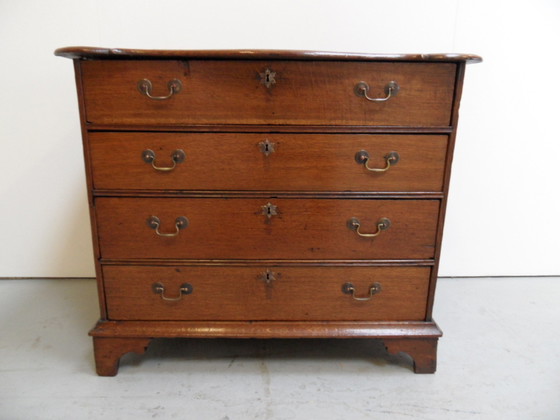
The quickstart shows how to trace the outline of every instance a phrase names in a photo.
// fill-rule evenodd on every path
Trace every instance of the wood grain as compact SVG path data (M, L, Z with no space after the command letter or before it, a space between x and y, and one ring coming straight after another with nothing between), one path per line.
M267 266L255 267L230 267L226 265L210 267L172 267L104 266L104 273L109 320L118 320L321 320L326 321L335 320L406 321L421 320L425 318L430 267L284 267L271 269ZM347 281L355 285L357 297L367 297L369 289L377 281L383 289L368 301L355 301L351 295L342 293L342 287ZM193 293L183 296L179 301L166 301L152 290L152 285L158 282L165 286L165 297L177 298L182 283L189 283L193 288ZM261 276L268 271L275 278L267 282Z
M402 338L389 339L385 339L384 343L389 353L395 354L401 352L409 354L413 360L413 368L415 373L425 373L423 374L435 373L437 365L437 348L438 338L420 338L400 337Z
M444 184L443 190L444 194L441 203L438 224L435 257L434 259L435 265L431 275L430 290L428 301L428 311L427 315L428 319L432 316L432 312L436 286L437 282L444 227L448 195L450 184L451 174L457 130L455 129L451 134L449 138L447 155L445 167ZM457 73L455 83L455 92L452 111L452 125L457 128L459 117L459 110L463 88L463 84L465 73L465 64L457 65Z
M285 61L272 63L265 61L231 61L227 62L194 60L188 61L120 61L94 60L81 62L88 123L100 124L141 124L145 125L232 124L356 125L443 126L450 124L451 106L456 65L449 63L394 63ZM401 87L398 95L385 102L370 102L354 93L354 85L363 80L370 86L370 96L385 97L384 86L391 81L397 81ZM138 91L137 82L147 78L153 83L153 95L166 95L169 91L167 84L172 79L182 80L183 90L167 100L160 101L149 99ZM267 89L260 81L260 74L268 67L276 73L276 84Z
M441 331L435 322L413 321L389 322L359 321L256 321L252 322L244 321L114 321L100 320L88 335L95 337L153 337L176 338L180 337L207 338L219 337L224 338L361 338L437 338L443 336Z
M112 49L89 47L65 47L54 54L74 59L83 137L101 314L101 320L92 331L98 375L115 376L121 356L130 351L143 352L153 337L302 338L381 338L391 353L406 352L413 358L415 373L435 372L437 342L442 333L431 317L465 64L482 61L478 56L467 54L377 54L260 50L206 51ZM159 166L171 165L170 156L175 149L185 150L187 159L170 172L161 174L141 159L143 150L155 150ZM372 167L384 167L387 152L397 151L402 159L385 173L370 173L354 159L358 150L368 150ZM167 100L151 100L137 89L137 82L148 78L153 84L153 96L167 95L169 80L179 78L184 88ZM369 84L371 97L385 97L384 86L394 80L401 86L397 95L384 102L370 102L353 91L361 80ZM361 220L361 232L376 233L379 218L388 217L393 225L374 239L360 237L346 225L351 216ZM175 232L175 218L187 216L190 224L175 237L161 237L145 223L150 216L159 216L163 233ZM368 301L357 301L341 290L345 282L353 282L358 296L365 297L374 281L382 284L382 291ZM156 281L162 283L167 297L177 297L182 284L189 283L194 292L175 302L165 301L151 288ZM266 68L275 73L275 83L267 89L259 78ZM275 144L275 152L265 157L257 145L266 139ZM278 208L269 220L261 210L269 202ZM268 271L275 274L267 280L261 275Z
M120 358L125 354L131 352L139 354L143 354L151 342L151 338L137 337L127 338L119 337L94 337L93 341L97 375L102 376L115 376L118 372Z
M96 132L90 134L90 146L93 163L93 180L95 189L178 190L230 190L347 191L438 192L442 190L447 143L447 135L360 135L292 134L172 133L118 133ZM386 168L386 154L397 151L401 159L386 172L381 173L371 172L355 161L355 153L365 149L370 155L369 167ZM171 156L176 149L184 150L187 159L168 172L156 170L142 159L142 152L149 149L155 152L157 166L173 167ZM258 145L266 140L274 145L274 151L267 156L260 149Z
M412 61L425 62L460 62L475 63L483 61L480 56L472 54L452 54L448 53L432 54L389 54L336 52L288 50L163 50L108 48L79 46L70 46L56 49L55 55L74 59L106 59L110 60L121 59L195 59L260 60L264 59L277 60L306 60L365 61L385 61L408 62Z
M96 208L102 257L111 259L122 258L220 258L237 259L241 258L296 259L348 259L433 258L439 205L439 200L379 200L291 199L160 199L120 198L96 198ZM379 219L385 216L391 220L392 226L374 239L359 237L356 232L347 227L347 221L354 216L362 222L361 232L368 233L376 232ZM160 237L147 224L147 219L154 214L161 219L161 233L175 233L175 219L180 216L188 217L190 224L175 237ZM269 219L261 213L262 207L269 202L277 206L278 215Z
M311 198L352 199L440 199L444 196L442 192L395 192L389 191L385 192L373 191L303 191L299 190L293 191L276 190L278 191L262 190L247 191L235 190L226 191L220 190L130 190L101 189L92 191L95 197L121 197L166 198L223 198L226 194L228 198L262 198L267 199L272 196L279 198L294 198L298 199Z
M453 131L453 127L448 125L444 126L394 126L380 125L376 126L368 125L351 125L337 126L315 125L276 125L254 124L190 124L185 127L179 125L161 124L155 125L139 124L130 125L124 124L98 124L90 122L86 124L89 131L105 131L124 132L128 131L141 132L186 132L184 131L210 133L214 132L241 133L291 133L334 134L338 133L345 134L448 134Z

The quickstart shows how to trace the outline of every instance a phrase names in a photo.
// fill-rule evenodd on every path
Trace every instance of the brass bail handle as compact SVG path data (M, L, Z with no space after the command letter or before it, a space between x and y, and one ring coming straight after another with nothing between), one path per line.
M156 161L156 155L154 151L150 149L147 149L142 152L142 158L146 163L150 163L153 168L158 171L167 172L174 170L177 164L181 163L185 160L186 156L185 152L180 149L175 150L171 155L171 159L173 163L171 167L163 167L157 166Z
M360 232L360 228L361 224L360 220L354 217L349 219L347 223L348 228L355 231L360 237L369 238L374 238L380 235L382 231L389 229L391 227L391 223L390 219L384 217L378 220L377 225L377 231L373 233L364 233Z
M157 235L163 237L175 237L179 235L180 230L184 229L190 224L187 218L183 216L177 217L175 221L175 225L176 231L172 233L164 233L160 232L159 228L161 224L160 219L156 216L150 216L147 220L147 224L150 228L155 230Z
M364 165L367 170L373 172L387 172L390 168L398 163L400 159L400 156L398 152L392 151L385 155L384 158L386 162L386 166L383 168L374 168L369 166L370 156L366 150L362 150L356 153L355 158L356 162Z
M342 285L342 292L346 294L350 294L354 300L361 301L366 301L371 300L374 294L381 292L382 288L381 289L381 284L377 282L370 286L368 294L366 297L358 297L355 295L356 289L353 283L348 282Z
M355 94L360 97L363 97L372 102L382 102L387 101L391 98L397 96L400 89L400 87L396 81L391 81L385 85L384 89L386 96L379 98L374 98L367 95L370 89L369 85L364 81L360 81L355 85L354 90Z
M193 286L188 283L183 283L179 290L179 295L176 297L169 297L165 296L165 288L163 284L159 282L152 284L152 289L155 294L159 294L161 299L167 301L178 301L182 299L184 295L190 295L193 291Z
M171 98L175 94L179 93L182 89L182 82L177 79L173 79L168 82L169 93L164 96L153 96L152 93L153 89L152 82L148 79L142 79L137 83L137 87L140 93L153 100L166 100Z

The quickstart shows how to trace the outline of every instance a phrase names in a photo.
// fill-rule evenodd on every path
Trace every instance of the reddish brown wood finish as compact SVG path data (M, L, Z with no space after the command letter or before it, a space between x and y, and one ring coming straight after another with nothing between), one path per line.
M345 320L402 321L421 320L425 317L430 268L426 267L248 267L215 266L211 267L160 267L104 266L104 274L109 320L247 320L251 321L274 320L314 320L318 321ZM355 286L357 298L367 297L371 286L378 282L381 286L381 291L373 295L369 301L355 301L351 295L343 293L343 285L348 282ZM164 297L181 299L177 301L165 301L151 289L154 283L161 283L165 289ZM179 291L183 283L189 283L193 289L189 295L181 295Z
M364 200L296 199L165 199L97 198L96 208L102 257L106 259L141 258L228 259L337 259L380 259L433 258L439 205L439 200ZM175 237L161 237L147 225L147 218L157 216L161 221L160 232L175 233L175 219L181 216L188 217L189 225ZM377 223L382 218L389 218L392 226L375 238L362 238L347 226L348 220L354 217L361 221L360 232L373 233L378 232ZM267 202L277 206L278 215L269 218L261 213Z
M391 353L406 352L413 358L416 373L435 372L437 342L441 332L431 317L458 114L465 63L482 61L479 56L450 54L416 55L393 55L283 51L159 51L70 47L57 50L56 54L74 59L83 135L102 319L92 331L98 374L116 375L120 356L130 351L142 352L154 337L305 338L381 338ZM171 172L160 174L140 159L142 150L154 149L162 166L172 150L183 148L188 159ZM402 160L384 174L371 174L353 160L357 149L370 151L372 166L382 166L385 152L397 150ZM353 93L355 84L363 80L371 86L370 96L381 97L386 83L396 79L402 90L387 102L369 102ZM183 82L183 90L164 101L151 100L137 90L138 80L150 78L155 96L168 94L167 82L175 77ZM373 232L380 217L390 217L393 226L375 239L360 238L345 225L350 216L362 220L362 231ZM176 216L188 216L191 225L174 238L160 238L145 222L150 215L160 216L162 232L173 232ZM382 284L383 291L360 303L341 291L342 283L352 281L361 297L374 281ZM165 284L166 296L174 296L185 281L195 288L179 302L165 302L150 288L155 281ZM268 68L276 73L276 83L266 89L258 74ZM277 144L275 152L266 158L256 145L265 139ZM269 220L260 211L269 202L278 206L278 213ZM258 276L267 270L279 275L271 281Z
M238 198L251 198L270 199L271 197L282 198L293 198L297 199L308 198L314 198L321 199L325 198L336 199L441 199L444 193L438 192L388 192L366 191L353 192L351 191L272 191L263 190L249 191L228 191L226 196L223 191L215 190L109 190L103 189L93 191L94 197L122 197L151 198L217 198L221 199L225 198L229 199Z
M146 350L152 338L142 338L135 337L131 338L113 337L94 337L93 339L96 369L98 375L103 376L113 376L117 375L120 358L125 354L130 352L134 352L138 354L143 354Z
M93 339L97 374L101 376L115 376L118 371L119 360L125 353L134 352L140 354L144 353L153 337L177 338L181 337L204 338L374 338L382 338L389 352L395 354L401 352L409 354L412 358L415 373L434 373L436 369L437 341L442 334L437 325L432 322L367 322L361 321L343 322L339 321L321 322L306 321L274 322L259 322L167 321L101 321L89 332Z
M427 319L432 319L432 311L435 294L441 249L448 193L450 184L451 173L455 143L457 128L459 117L459 109L462 93L465 70L465 64L461 64L457 66L457 72L455 84L455 93L452 114L452 123L455 128L450 137L448 148L445 170L444 185L444 195L442 198L440 208L440 215L438 223L438 228L436 250L434 261L435 264L432 273L430 285L430 292L428 302Z
M343 134L448 134L454 131L450 125L442 126L386 126L380 125L376 126L352 125L341 126L309 125L300 126L292 125L237 124L193 125L186 126L163 124L157 126L142 124L133 125L125 124L92 124L88 124L90 132L105 131L163 132L182 132L186 131L193 132L212 133L217 132L240 133L291 133L300 134L307 133L316 134L320 133L325 134L334 134L338 133Z
M431 54L389 54L334 52L286 50L156 50L109 48L74 46L61 48L55 50L55 55L75 59L106 59L110 60L119 59L205 59L234 60L314 60L337 61L385 61L408 62L460 62L475 63L483 61L480 56L472 54L451 54L447 53Z
M102 320L88 333L94 337L148 338L154 337L171 338L185 337L202 338L329 338L361 338L400 339L404 338L435 339L441 337L442 333L438 326L432 321L373 322L369 321L262 321L258 322L236 321L112 321Z
M413 360L414 373L433 373L436 371L437 363L437 338L399 338L397 339L384 339L385 346L390 353L395 354L401 352L409 354Z
M93 61L82 62L84 93L87 104L87 121L92 124L117 124L182 125L195 124L342 125L356 125L441 126L449 125L456 64L446 63L412 63L316 62L288 61L271 63L266 61L229 61L225 66L223 61ZM371 102L355 94L354 86L364 80L370 87L370 96L385 97L384 87L392 80L399 82L400 88L398 95L385 102ZM141 94L136 85L143 79L151 80L153 87L153 95L169 94L168 81L175 79L182 81L183 89L166 100L153 100ZM259 74L270 68L276 73L276 83L269 88L261 83Z
M294 191L413 191L438 192L442 190L447 144L447 135L352 135L249 133L125 133L97 132L90 135L90 145L94 171L93 180L95 189L172 190L281 190L285 188ZM401 159L386 172L371 172L355 160L355 154L365 149L370 155L369 167L386 168L386 154L396 151ZM173 167L171 156L175 150L183 150L186 155L185 161L176 165L172 171L158 171L142 159L142 152L149 149L155 152L157 166ZM261 149L267 141L274 148L267 156Z
M297 259L284 260L272 259L237 259L233 260L229 259L201 259L191 260L163 258L165 259L133 259L101 260L104 266L115 265L158 266L178 266L187 267L202 266L200 267L213 266L246 267L264 266L271 267L308 267L312 266L319 267L403 267L412 267L416 266L431 267L434 265L433 259L415 260L417 259L397 260L393 259L387 260L382 260L378 259L372 260L338 260L309 259L305 260Z
M85 104L83 94L81 72L81 68L78 61L74 61L75 80L78 96L79 112L81 127L81 131L83 142L83 152L86 174L87 191L90 220L90 224L92 232L92 237L95 269L97 280L98 299L101 319L106 318L106 303L104 297L104 293L103 282L98 280L102 278L102 271L101 267L99 245L97 231L97 225L94 207L93 178L93 171L90 153L90 148L88 143L89 139L86 123L85 108Z

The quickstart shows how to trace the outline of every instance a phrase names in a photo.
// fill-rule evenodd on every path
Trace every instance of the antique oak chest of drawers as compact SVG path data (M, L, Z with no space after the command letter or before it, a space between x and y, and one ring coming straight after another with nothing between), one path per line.
M389 352L406 352L413 358L415 373L435 372L437 339L442 335L431 316L463 74L467 63L481 61L474 55L388 55L282 51L158 51L70 47L57 50L55 54L74 59L84 146L101 315L100 321L91 332L98 375L116 375L120 356L128 352L143 352L154 337L298 338L381 338Z

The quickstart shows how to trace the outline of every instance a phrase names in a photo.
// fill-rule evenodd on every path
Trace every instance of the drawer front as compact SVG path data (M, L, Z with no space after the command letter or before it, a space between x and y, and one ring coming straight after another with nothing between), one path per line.
M374 135L214 133L130 133L94 132L89 135L92 161L94 187L98 189L196 190L357 191L420 191L433 192L442 191L447 141L447 135ZM356 155L365 150L370 158L366 161L357 159ZM172 158L177 151L184 152L184 160ZM398 156L397 164L391 156ZM150 159L144 158L151 150ZM385 172L378 171L388 168Z
M396 200L288 199L265 198L253 199L231 198L227 199L119 198L98 198L95 203L102 259L160 258L217 259L396 259L434 258L434 254L439 206L439 200ZM387 225L383 218L390 219L390 228L379 230ZM362 237L358 234L379 234L375 237ZM189 223L180 223L180 217L186 217ZM160 222L157 226L151 216L156 216ZM159 236L157 232L168 235L177 234L171 237ZM177 229L177 223L185 229Z
M109 319L115 320L326 320L412 321L425 319L430 267L272 267L178 266L172 267L104 266L103 271ZM347 283L352 284L355 298L372 298L369 300L355 300ZM370 295L372 286L374 293Z
M197 60L185 61L163 60L155 61L91 60L81 62L83 88L87 122L97 124L151 125L226 124L358 125L377 126L449 126L457 65L450 63L390 63L286 61L231 61ZM369 86L368 96L379 99L386 97L386 85L393 80L399 84L399 92L384 102L373 102L355 93L356 84L363 81ZM181 90L162 100L151 99L138 89L138 82L148 79L153 87L149 91L152 96L167 96L171 91L167 84L175 79L181 82ZM276 74L269 74L269 87L265 84L267 68Z

